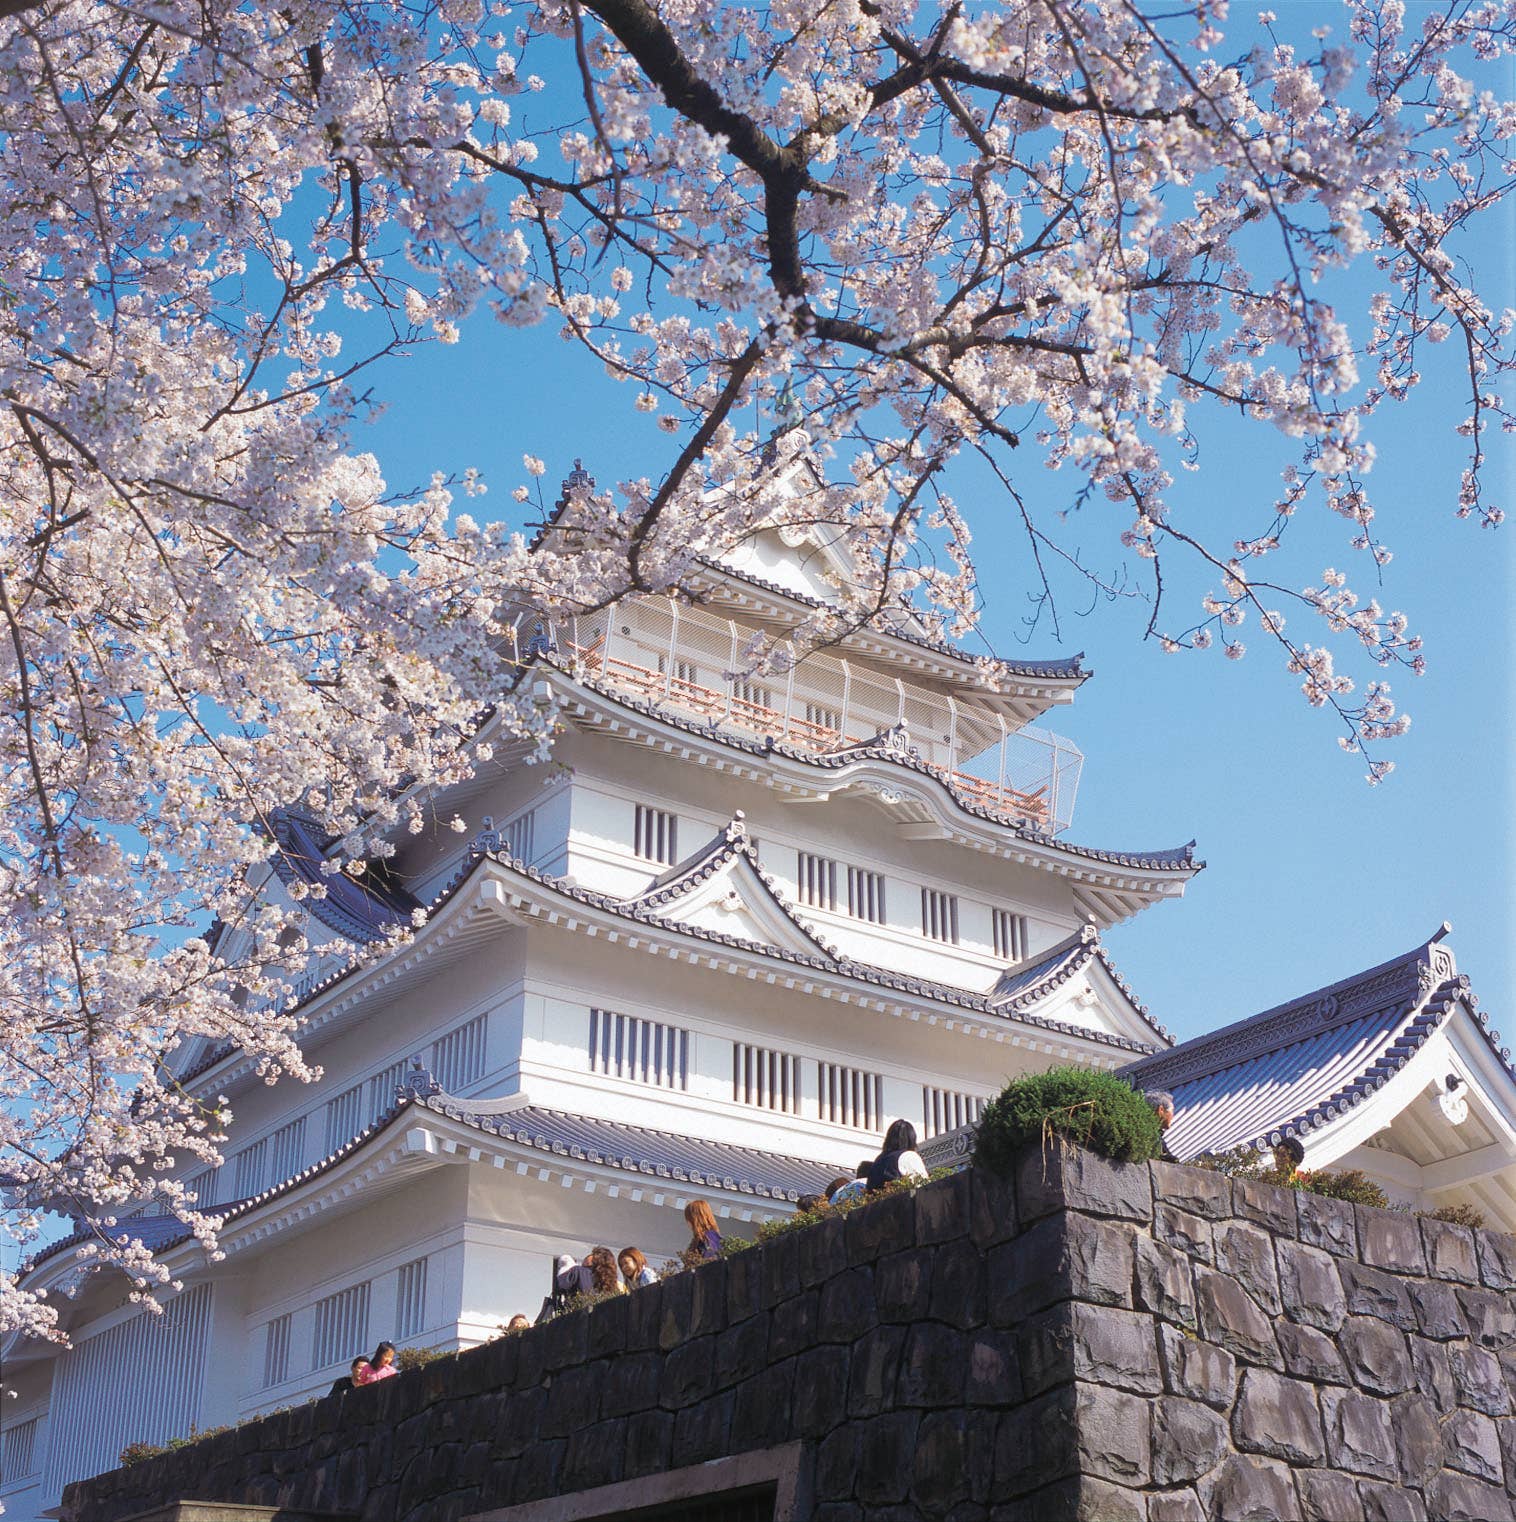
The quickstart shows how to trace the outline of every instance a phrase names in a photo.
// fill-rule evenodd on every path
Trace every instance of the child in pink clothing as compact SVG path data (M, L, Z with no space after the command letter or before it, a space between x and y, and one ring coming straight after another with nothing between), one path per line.
M399 1372L396 1366L396 1351L393 1344L386 1342L381 1342L371 1360L355 1366L353 1378L355 1384L366 1385L394 1376Z

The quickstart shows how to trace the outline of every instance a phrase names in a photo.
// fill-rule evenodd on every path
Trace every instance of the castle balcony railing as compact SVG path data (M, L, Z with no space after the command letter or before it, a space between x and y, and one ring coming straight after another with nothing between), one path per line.
M818 755L829 755L889 734L902 733L916 759L964 801L1011 823L1026 822L1050 834L1070 824L1084 756L1070 740L1034 726L1016 727L992 708L918 685L828 652L799 653L747 625L664 599L643 599L551 623L524 616L514 626L516 657L523 658L535 640L598 683L719 731L772 739Z

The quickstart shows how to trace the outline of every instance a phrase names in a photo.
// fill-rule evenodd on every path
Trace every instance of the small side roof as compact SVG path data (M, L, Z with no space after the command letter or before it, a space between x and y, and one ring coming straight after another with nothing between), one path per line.
M1187 1158L1245 1147L1269 1148L1288 1138L1303 1140L1364 1104L1393 1079L1461 1007L1475 1012L1472 1022L1516 1100L1516 1073L1509 1048L1501 1045L1442 940L1449 928L1445 925L1427 941L1386 962L1128 1066L1121 1073L1137 1087L1172 1091L1177 1116L1165 1140L1176 1157Z

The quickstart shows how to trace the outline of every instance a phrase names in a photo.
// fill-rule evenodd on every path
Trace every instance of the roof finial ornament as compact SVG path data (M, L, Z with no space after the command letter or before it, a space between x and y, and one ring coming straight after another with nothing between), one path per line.
M1437 944L1444 940L1447 936L1451 934L1453 928L1450 921L1444 920L1437 931L1430 937L1430 944Z
M736 809L726 831L726 837L729 842L736 844L746 844L747 838L747 829L745 821L745 811L741 809Z
M587 472L583 465L582 459L576 457L571 471L563 480L557 505L559 510L565 509L576 495L587 494L594 491L596 484L594 477Z

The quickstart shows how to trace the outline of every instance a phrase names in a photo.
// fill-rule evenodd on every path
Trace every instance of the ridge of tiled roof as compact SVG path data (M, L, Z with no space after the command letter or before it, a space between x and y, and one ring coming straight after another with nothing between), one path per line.
M1403 955L1189 1043L1130 1065L1121 1074L1140 1087L1171 1090L1177 1114L1167 1140L1179 1157L1225 1152L1237 1147L1269 1148L1288 1138L1304 1138L1354 1109L1391 1081L1445 1024L1460 1001L1469 1007L1482 1039L1505 1071L1516 1082L1512 1055L1470 991L1467 975L1457 973L1451 953L1438 944L1443 932Z
M840 955L820 956L765 944L667 918L644 909L634 908L625 901L551 876L508 855L491 852L474 858L460 871L449 891L461 885L485 857L536 884L576 901L661 930L686 935L735 950L759 954L818 971L854 978L869 985L930 999L1088 1041L1132 1051L1148 1051L1141 1043L1091 1028L992 1005L987 995L914 975L901 973Z
M806 939L835 961L845 960L840 952L799 915L795 907L781 891L776 880L761 867L756 850L747 834L744 811L737 810L731 822L694 853L656 878L647 890L619 901L632 911L659 909L675 902L739 858L746 860L773 905Z
M871 746L867 741L824 755L768 737L761 739L739 736L720 731L714 724L700 724L653 703L638 699L583 673L577 674L550 656L539 654L537 658L566 678L627 709L702 738L713 739L757 757L775 755L824 769L840 769L859 760L880 760L904 767L937 783L961 812L1001 826L1023 840L1087 859L1138 870L1200 872L1207 864L1194 858L1195 840L1178 847L1142 852L1123 852L1083 845L1060 838L1026 824L1009 824L1005 818L960 797L933 767L885 740Z
M931 651L967 665L978 667L986 663L1014 675L1052 680L1069 679L1087 680L1093 673L1082 668L1083 650L1071 656L1039 660L1016 660L996 655L974 656L951 642L884 623L877 629L865 624L866 629ZM697 561L710 572L744 582L805 606L819 608L828 606L825 600L795 588L791 588L748 570L740 570L712 557L696 556Z
M1380 1010L1411 1007L1454 971L1451 954L1430 940L1399 956L1183 1043L1140 1063L1143 1079L1169 1087L1288 1047L1299 1041Z
M1116 969L1100 940L1098 931L1093 925L1086 925L1030 960L1008 967L990 991L988 999L999 1008L1019 1009L1041 1000L1068 981L1092 961L1098 961L1118 987L1136 1014L1166 1042L1173 1042L1168 1029L1153 1018L1147 1006L1139 1000L1128 982Z

